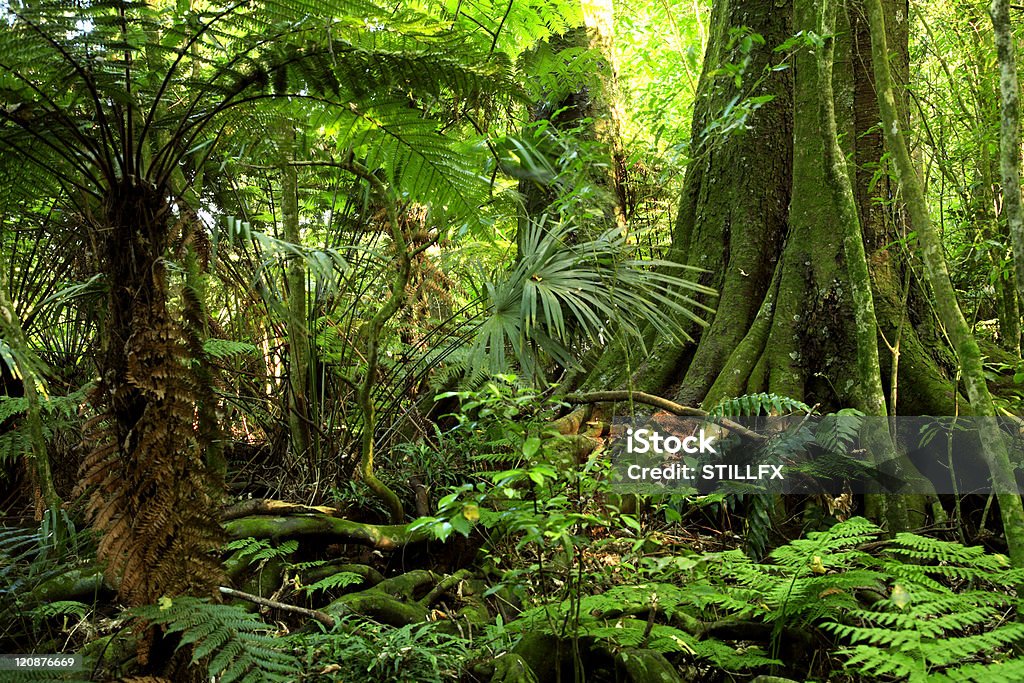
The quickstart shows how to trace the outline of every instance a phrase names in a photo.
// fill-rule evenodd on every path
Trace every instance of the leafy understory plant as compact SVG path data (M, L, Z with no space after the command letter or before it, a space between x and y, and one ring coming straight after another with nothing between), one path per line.
M518 262L500 279L485 278L480 293L486 311L471 348L475 366L486 367L493 375L509 370L509 351L525 376L542 381L544 364L551 359L564 367L576 366L572 347L581 340L594 344L603 343L614 327L623 330L635 343L644 344L640 330L648 324L662 336L682 340L690 338L677 321L682 318L703 327L706 323L701 316L715 310L698 299L716 296L714 290L684 276L701 270L697 268L658 260L638 260L637 247L619 229L612 229L590 239L583 238L574 222L544 219L523 226Z
M289 640L305 652L305 669L311 673L302 680L318 682L376 680L403 683L442 683L446 681L457 681L464 662L468 659L468 641L440 630L437 623L429 622L394 628L356 617L341 619L333 632L294 635Z
M1024 662L1018 659L1008 660L1008 650L1024 642L1024 624L1011 618L1019 602L1000 587L1019 585L1024 572L1010 568L1006 556L985 554L981 547L968 547L911 534L899 534L886 554L889 559L885 565L893 581L888 597L879 600L866 609L850 609L845 623L829 622L823 626L851 644L839 652L848 656L847 667L871 677L894 676L912 681L935 680L977 681L1016 681L1024 677ZM966 588L954 593L953 586Z

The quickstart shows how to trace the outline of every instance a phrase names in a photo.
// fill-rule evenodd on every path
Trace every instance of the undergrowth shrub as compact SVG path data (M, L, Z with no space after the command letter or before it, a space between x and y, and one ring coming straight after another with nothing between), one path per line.
M89 532L77 532L63 510L55 513L61 517L60 526L72 533L58 545L51 531L55 524L50 518L54 513L48 511L38 529L0 527L0 652L29 652L42 647L51 653L64 652L74 626L91 611L92 606L75 600L53 600L51 596L60 592L60 587L78 580L86 580L97 571L90 561L94 558L94 546Z
M310 634L298 634L290 637L289 642L303 652L302 663L305 672L299 680L318 683L332 683L336 681L387 681L395 683L440 683L459 680L461 670L468 657L468 642L460 637L442 631L436 622L413 624L397 628L354 617L348 617L341 620L333 631Z
M880 540L881 529L863 518L853 518L822 532L816 532L775 549L765 562L758 563L736 550L709 557L705 579L689 587L684 596L699 619L749 619L774 626L773 650L784 627L823 632L834 635L847 669L870 679L889 676L911 680L999 680L1019 680L1017 659L1007 663L1011 647L1024 642L1024 626L1010 620L1019 603L1009 588L1024 580L1024 571L1011 568L1005 556L988 554L979 548L908 533L899 534L892 540Z

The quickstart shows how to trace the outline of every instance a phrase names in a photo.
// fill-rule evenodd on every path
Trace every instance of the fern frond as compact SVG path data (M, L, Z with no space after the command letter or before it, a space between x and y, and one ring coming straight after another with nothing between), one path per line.
M254 615L235 606L210 603L206 600L189 597L180 597L173 599L165 598L157 605L147 605L130 610L130 614L150 624L162 626L170 634L180 634L179 648L188 645L192 645L192 663L197 664L208 656L213 655L206 665L209 675L225 683L256 683L260 681L290 681L299 667L293 656L282 649L281 644L270 635L274 630Z
M340 588L345 588L352 585L360 584L365 580L363 576L352 572L338 572L307 586L303 586L303 590L309 595L320 590L330 590Z
M381 171L398 192L412 200L428 205L441 216L448 215L467 217L473 214L483 202L489 187L488 181L479 171L479 162L438 132L438 123L425 118L421 112L411 108L405 99L376 98L371 101L341 109L325 110L320 125L324 126L328 135L336 138L338 151L343 158L354 154L368 168Z
M812 408L801 401L784 396L767 393L756 393L723 400L708 411L711 416L722 417L738 417L755 416L763 413L767 414L780 415L795 413L810 413Z

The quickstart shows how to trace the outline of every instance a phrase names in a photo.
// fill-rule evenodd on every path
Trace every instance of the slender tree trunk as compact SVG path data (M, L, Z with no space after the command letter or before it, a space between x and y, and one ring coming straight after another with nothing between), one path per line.
M223 571L212 551L221 544L221 531L213 516L215 486L204 457L205 446L196 427L196 379L179 324L171 316L167 267L164 262L172 235L171 208L163 192L150 186L127 181L108 190L103 209L92 228L100 238L105 275L110 284L109 311L104 328L105 353L100 381L92 397L100 415L87 422L85 440L89 448L83 462L80 486L91 489L88 510L94 526L102 532L96 554L106 565L105 575L117 587L122 600L132 605L148 604L165 595L212 595Z
M597 140L607 153L607 164L594 164L589 166L587 181L605 192L598 202L606 222L625 226L628 207L625 156L621 139L621 113L618 106L616 69L613 57L614 39L611 3L606 0L594 0L585 7L585 23L540 44L530 58L557 55L566 50L591 49L600 55L600 70L581 88L561 92L545 93L545 97L531 106L531 121L548 121L556 134L569 135L568 142ZM519 190L524 202L524 210L520 216L518 236L523 236L525 223L548 213L548 220L558 219L551 210L559 191L549 179L541 176L527 172L519 183ZM535 140L538 154L546 154L556 173L562 172L557 163L558 149L550 149L543 138Z
M372 392L376 384L380 355L380 343L384 329L405 304L407 288L411 275L413 253L399 217L397 203L389 190L377 176L356 162L350 162L347 169L368 183L384 205L388 230L395 250L396 270L390 280L390 293L371 320L366 325L365 374L357 386L357 401L363 416L360 459L358 465L360 476L376 497L388 507L392 525L404 522L404 509L400 499L389 487L377 478L374 470L376 414Z
M1024 210L1021 199L1020 158L1021 151L1019 86L1015 50L1010 19L1008 0L992 0L989 9L992 21L1000 71L1001 114L1000 141L1000 166L1003 195L1003 208L1013 249L1018 302L1024 300Z
M288 264L286 273L288 365L287 373L288 393L288 422L290 434L291 455L295 463L313 464L310 449L310 417L308 408L309 344L307 321L306 278L305 265L301 259L293 256ZM294 161L295 133L289 121L284 135L288 141L282 164L281 213L284 240L293 244L301 245L301 238L298 213L298 193L297 168L289 162Z
M908 150L897 112L890 67L884 14L880 0L865 0L871 33L872 55L878 101L887 145L895 159L911 224L917 234L928 279L932 289L937 310L957 353L970 401L976 415L990 417L995 415L995 410L987 387L979 347L959 306L950 278L939 234L932 224L925 197ZM1024 566L1024 507L1016 490L1014 471L998 426L991 420L981 422L980 436L995 485L1000 492L998 498L1009 551L1015 566Z

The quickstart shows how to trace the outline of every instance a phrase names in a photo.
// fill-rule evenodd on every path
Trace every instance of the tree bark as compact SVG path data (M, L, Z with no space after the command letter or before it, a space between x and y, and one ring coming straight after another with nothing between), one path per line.
M585 384L594 389L613 388L632 381L634 389L655 393L674 392L677 402L691 406L700 402L751 328L767 292L777 266L786 229L792 177L792 74L787 70L764 72L781 59L770 50L792 34L791 0L769 3L752 0L714 3L710 21L708 45L697 94L691 133L692 161L688 170L669 259L704 269L699 282L719 291L718 301L706 301L718 311L702 335L698 326L684 322L686 332L701 339L699 345L679 345L647 335L649 352L638 358L629 348L613 347L602 356ZM715 134L715 127L726 121L722 114L735 100L768 95L775 97L748 115L732 134ZM766 45L743 54L741 43L730 40L730 30L743 25L764 37ZM723 65L741 62L749 57L739 86L719 69ZM752 358L762 354L764 335L748 340Z
M844 153L839 144L832 83L835 35L835 7L830 0L819 0L821 20L819 34L824 41L817 59L820 124L823 141L825 179L830 187L843 244L843 250L852 297L855 325L854 333L858 372L862 387L858 408L868 416L887 416L886 400L880 372L878 345L878 329L870 276L856 201ZM873 495L868 498L869 516L888 518L890 531L904 531L909 528L904 498ZM863 428L869 432L863 435L875 463L888 465L895 460L896 450L887 428L870 419ZM819 4L809 0L811 6Z
M1000 166L1003 195L1003 211L1005 215L1013 250L1018 302L1024 299L1024 209L1021 198L1020 159L1021 142L1020 129L1020 100L1015 49L1009 12L1009 0L992 0L989 9L992 21L1000 73L1001 112L1000 141Z
M291 456L294 463L313 463L314 459L310 455L310 416L308 408L309 340L307 321L306 275L303 260L292 254L287 265L286 276L287 317L286 324L288 351L288 403L287 410ZM290 122L284 124L283 136L286 141L281 168L281 222L285 241L301 246L301 238L298 211L298 189L297 168L289 162L293 161L295 145L295 132Z

